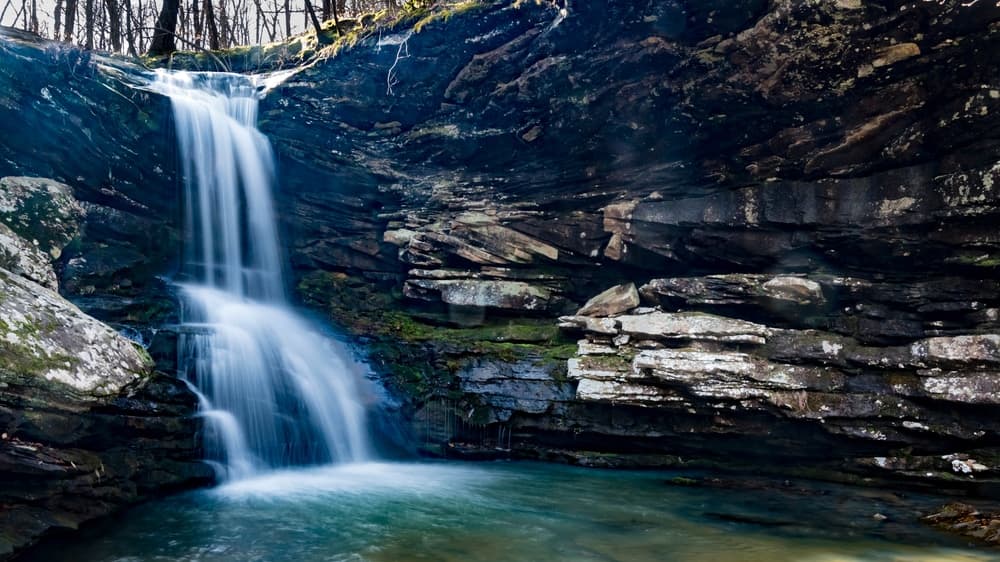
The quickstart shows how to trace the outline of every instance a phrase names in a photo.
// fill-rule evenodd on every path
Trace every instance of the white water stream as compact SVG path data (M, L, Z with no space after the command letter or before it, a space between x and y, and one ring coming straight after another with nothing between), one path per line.
M183 330L179 349L180 370L201 394L202 412L207 421L206 454L224 479L235 480L277 468L324 463L362 461L371 457L359 384L360 372L347 349L319 333L287 304L272 192L275 160L268 140L257 128L258 86L250 77L232 74L158 71L152 89L171 98L186 190L185 218L189 236L185 271L197 281L183 285Z

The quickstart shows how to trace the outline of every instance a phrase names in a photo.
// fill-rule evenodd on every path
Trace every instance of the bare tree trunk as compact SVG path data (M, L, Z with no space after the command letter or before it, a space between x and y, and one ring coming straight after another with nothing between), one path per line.
M212 50L216 50L220 49L219 34L215 19L214 9L211 0L205 0L204 10L209 37L209 48Z
M203 44L203 32L201 16L201 12L199 6L200 0L192 0L190 13L191 11L194 31L194 43L200 48Z
M118 0L104 0L108 16L108 22L110 42L113 52L121 52L122 41L121 30L121 12Z
M98 49L103 50L107 50L107 16L106 11L99 6L95 6L96 11L94 15L95 29L95 39L94 46Z
M135 22L136 28L135 30L137 35L138 43L137 48L142 51L144 51L145 41L145 35L146 29L144 11L143 0L137 0L138 6L137 17Z
M322 19L325 21L330 19L333 9L333 4L334 0L322 0Z
M56 0L54 11L53 39L59 42L62 32L61 28L62 22L63 0Z
M341 35L341 31L339 23L338 12L339 10L343 14L342 9L338 10L337 0L331 0L332 10L332 14L337 35L339 38ZM310 0L304 0L307 2Z
M135 44L136 42L133 34L136 27L141 27L141 24L137 25L133 25L133 15L131 3L131 0L124 0L124 7L126 20L126 35L125 35L128 46L128 53L132 56L138 56L138 52Z
M229 20L227 12L225 0L220 0L219 17L219 31L220 45L224 48L230 47Z
M6 15L7 11L11 8L12 4L11 0L6 0L6 2L2 11L0 11L0 21L3 21ZM16 17L15 20L16 22Z
M186 31L185 27L186 25L186 13L184 8L184 4L182 0L178 0L178 16L177 23L175 26L175 38L179 36L184 38Z
M317 42L322 43L324 42L324 38L322 31L321 24L317 17L310 0L304 0L305 8L312 23L315 29L317 37Z
M269 29L268 22L261 0L254 0L254 4L256 9L256 29L257 43L260 43L262 38L261 34L261 30L270 37L270 41L274 41L274 33Z
M152 39L148 53L151 55L164 55L172 53L176 50L175 34L179 8L179 0L164 0L162 8L156 22Z
M37 34L39 30L38 16L37 5L37 0L31 0L31 6L30 29L31 31Z
M77 5L78 0L66 0L66 14L65 25L64 40L69 43L74 42L75 21L77 9Z
M291 37L291 13L290 0L284 0L285 26L285 38Z
M86 0L85 5L85 47L88 49L93 49L94 45L94 20L95 16L94 11L94 0Z

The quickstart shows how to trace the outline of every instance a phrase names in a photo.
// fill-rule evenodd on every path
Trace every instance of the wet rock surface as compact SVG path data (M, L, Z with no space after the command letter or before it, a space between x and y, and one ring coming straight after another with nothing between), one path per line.
M944 506L938 511L923 518L925 522L938 528L988 544L996 546L1000 544L1000 513L991 513L982 511L971 505L960 503L953 503Z

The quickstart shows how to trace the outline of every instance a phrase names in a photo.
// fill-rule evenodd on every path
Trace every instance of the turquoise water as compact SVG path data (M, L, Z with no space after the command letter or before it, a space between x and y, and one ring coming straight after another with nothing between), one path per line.
M997 561L996 552L971 549L916 522L917 513L943 500L829 485L744 480L735 488L677 486L670 483L677 473L599 470L535 463L370 463L285 472L181 495L137 507L121 517L93 527L72 540L31 552L28 561L397 561L424 560L459 561L769 561ZM884 522L873 517L877 512L888 517Z

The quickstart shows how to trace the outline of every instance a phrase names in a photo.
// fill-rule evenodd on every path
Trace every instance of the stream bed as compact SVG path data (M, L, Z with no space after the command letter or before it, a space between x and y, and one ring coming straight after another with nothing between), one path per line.
M969 548L964 542L919 524L918 515L945 500L913 494L798 481L790 482L760 479L729 479L733 486L693 473L605 470L526 462L456 463L365 463L278 472L209 489L190 492L138 506L119 517L93 525L73 537L49 543L28 553L26 560L55 562L212 561L398 561L421 560L462 561L730 561L983 561L1000 559L995 551ZM717 483L711 486L689 485L708 481Z

